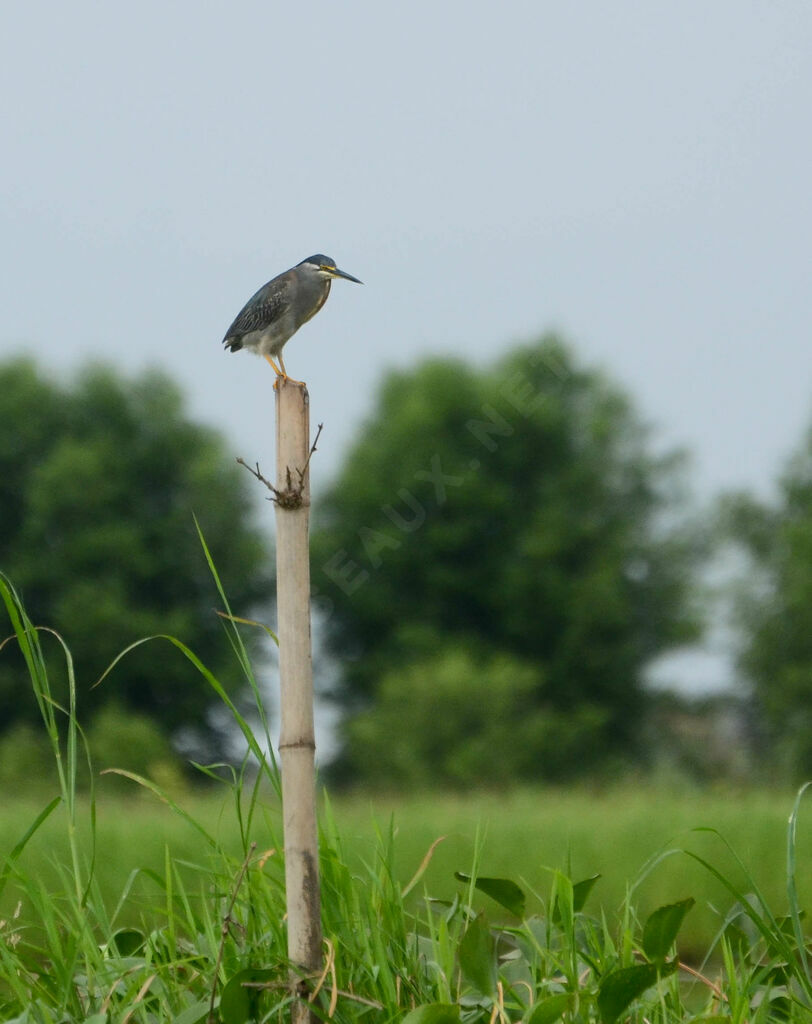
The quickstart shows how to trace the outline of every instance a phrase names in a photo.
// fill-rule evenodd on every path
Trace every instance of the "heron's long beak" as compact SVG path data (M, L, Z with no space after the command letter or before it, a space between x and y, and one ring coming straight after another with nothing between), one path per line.
M323 268L329 271L330 277L342 278L360 284L364 283L357 278L337 268L332 267L328 268Z

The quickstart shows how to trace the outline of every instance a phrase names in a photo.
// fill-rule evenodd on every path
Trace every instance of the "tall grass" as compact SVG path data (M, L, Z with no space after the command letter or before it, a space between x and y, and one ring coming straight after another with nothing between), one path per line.
M593 910L602 879L553 868L538 881L490 874L484 868L493 834L478 838L449 891L434 899L430 872L439 848L428 848L404 883L396 821L381 829L364 856L350 850L328 801L320 822L324 959L311 1004L315 1018L343 1021L472 1022L521 1021L527 1024L697 1021L808 1022L812 1017L812 986L797 884L801 790L790 815L786 838L786 911L777 912L720 833L702 833L722 850L724 867L707 852L653 849L650 863L630 878L617 917ZM113 895L99 880L110 854L100 820L110 809L93 790L81 801L75 788L79 762L89 758L76 710L76 688L68 649L59 638L34 628L10 583L0 576L0 590L58 768L59 791L22 825L0 870L0 883L11 911L0 924L0 1020L14 1022L221 1022L274 1021L288 1017L283 855L278 828L278 779L259 697L235 619L223 620L257 703L262 736L258 739L216 679L177 638L165 638L230 709L248 744L246 760L217 782L225 795L219 821L211 822L150 779L131 777L146 799L160 802L195 840L180 857L167 844L161 864L144 865L138 847L114 853L128 862L125 881ZM639 897L643 887L656 890L658 870L678 860L712 877L725 899L705 962L688 965L680 956L684 922L697 912L690 887L642 912ZM53 699L41 642L62 646L69 699L63 707ZM55 831L62 837L46 874L27 870L27 848L36 838Z

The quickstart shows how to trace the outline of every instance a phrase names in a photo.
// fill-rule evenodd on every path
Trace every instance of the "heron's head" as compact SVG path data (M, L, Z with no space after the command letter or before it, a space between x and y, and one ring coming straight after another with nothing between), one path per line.
M335 261L329 257L322 254L315 254L302 261L299 266L313 271L323 278L327 279L342 278L357 283L363 283L357 278L337 268Z

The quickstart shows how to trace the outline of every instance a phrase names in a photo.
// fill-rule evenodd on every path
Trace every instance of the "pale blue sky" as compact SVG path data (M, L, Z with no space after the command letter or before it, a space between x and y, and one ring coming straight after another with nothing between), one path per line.
M552 326L568 336L585 362L601 364L629 389L664 443L684 444L696 454L693 479L701 499L739 485L765 492L812 416L812 259L812 7L807 0L656 3L335 3L49 2L6 0L0 11L0 356L30 349L59 374L89 357L104 356L127 371L158 364L183 382L193 414L226 430L236 455L272 464L272 372L261 359L221 352L222 334L246 299L267 279L313 252L325 252L366 285L337 284L325 310L286 349L287 370L309 382L313 419L326 425L313 470L315 490L331 477L385 370L434 353L466 354L481 364Z

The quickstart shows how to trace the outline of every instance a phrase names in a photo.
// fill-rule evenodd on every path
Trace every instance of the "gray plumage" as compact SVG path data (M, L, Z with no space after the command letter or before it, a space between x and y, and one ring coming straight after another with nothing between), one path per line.
M282 356L283 347L299 328L316 314L326 302L334 277L361 283L358 279L338 269L333 259L317 253L276 277L259 289L248 301L227 331L223 343L228 350L235 352L245 348L265 356L279 376L287 377ZM281 370L274 364L273 357L278 357Z

